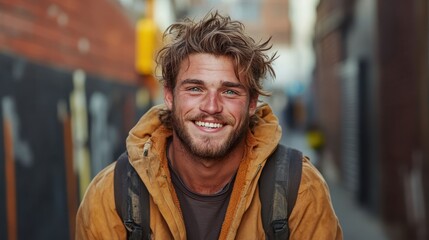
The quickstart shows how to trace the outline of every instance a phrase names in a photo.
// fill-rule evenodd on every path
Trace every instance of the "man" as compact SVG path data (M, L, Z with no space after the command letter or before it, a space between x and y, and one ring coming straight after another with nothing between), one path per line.
M150 229L153 239L266 239L261 219L258 181L262 168L279 143L281 136L281 129L276 118L267 104L258 104L258 95L269 95L262 89L262 82L268 74L275 75L272 66L275 56L268 56L265 52L271 48L269 41L258 43L244 33L243 24L213 12L197 23L189 20L171 25L165 33L172 35L171 41L158 53L158 63L162 70L162 79L165 105L156 106L147 112L130 132L126 142L130 163L135 168L150 194ZM342 239L342 232L332 207L326 183L307 158L303 158L302 177L295 206L289 220L290 239ZM82 202L77 215L77 239L126 239L126 230L115 208L113 183L114 163L98 174L91 183Z

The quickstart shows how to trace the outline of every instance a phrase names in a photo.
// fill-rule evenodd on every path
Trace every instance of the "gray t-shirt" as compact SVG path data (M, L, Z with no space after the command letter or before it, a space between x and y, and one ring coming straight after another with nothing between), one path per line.
M172 181L179 200L183 216L185 223L188 240L214 240L218 239L229 202L235 177L218 193L211 195L202 195L191 191L185 185L178 175L171 166L169 161L169 165Z

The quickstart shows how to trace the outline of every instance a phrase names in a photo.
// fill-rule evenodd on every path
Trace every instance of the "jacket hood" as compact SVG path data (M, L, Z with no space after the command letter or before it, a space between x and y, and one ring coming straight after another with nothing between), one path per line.
M158 115L161 110L167 107L163 104L152 107L146 114L144 114L140 119L136 125L130 130L129 135L126 141L127 149L131 162L140 158L149 151L160 150L157 147L165 146L166 139L172 135L172 131L166 128L159 120ZM265 159L272 153L279 142L281 137L282 131L277 118L268 104L262 103L264 104L259 105L255 114L258 119L257 123L253 129L248 131L247 144L250 148L252 153L257 154L257 158Z
M130 131L128 137L126 141L127 150L131 160L144 156L143 155L144 150L149 151L155 139L152 138L162 137L167 138L172 135L172 132L163 125L160 121L158 117L160 111L165 109L165 105L158 105L153 107L148 111L140 118L138 122Z
M280 141L282 134L282 130L277 118L268 104L264 103L264 104L259 105L255 114L258 118L257 124L250 132L247 139L249 144L252 148L252 152L258 155L258 157L264 160L274 151L277 145Z

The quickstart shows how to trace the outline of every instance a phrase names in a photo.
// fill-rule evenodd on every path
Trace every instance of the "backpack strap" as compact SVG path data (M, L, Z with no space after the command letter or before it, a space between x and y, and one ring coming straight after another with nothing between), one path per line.
M261 212L263 224L267 239L288 239L290 233L288 224L288 220L295 204L301 179L302 167L302 153L295 149L283 146L280 143L277 148L267 161L263 169L259 182L259 194L262 207Z
M127 231L127 239L132 240L150 239L150 217L149 194L145 186L135 170L129 162L127 152L125 152L118 158L114 172L114 190L116 211L123 221Z

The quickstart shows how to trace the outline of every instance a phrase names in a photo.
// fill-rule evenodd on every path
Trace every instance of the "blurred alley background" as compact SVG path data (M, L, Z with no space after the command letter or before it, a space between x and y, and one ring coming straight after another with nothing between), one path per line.
M326 178L331 190L333 204L342 225L345 239L385 240L429 239L429 1L423 0L125 0L0 0L0 239L16 240L31 239L74 239L75 212L90 180L103 168L115 160L125 149L125 139L130 129L147 109L163 100L153 63L155 50L162 45L161 34L169 24L184 17L199 18L211 10L217 10L245 23L246 29L257 41L272 36L274 47L280 57L275 61L276 79L264 85L273 93L271 98L263 99L271 104L283 126L283 143L303 150Z

